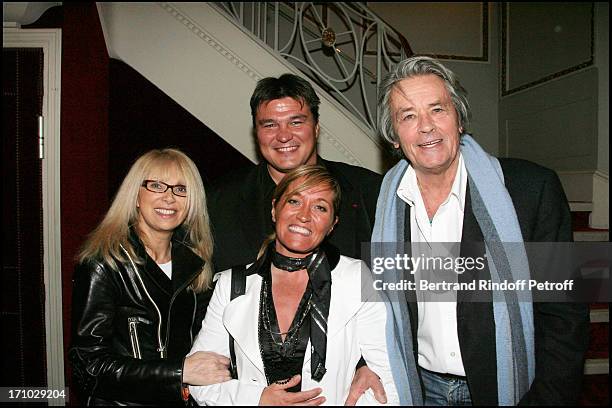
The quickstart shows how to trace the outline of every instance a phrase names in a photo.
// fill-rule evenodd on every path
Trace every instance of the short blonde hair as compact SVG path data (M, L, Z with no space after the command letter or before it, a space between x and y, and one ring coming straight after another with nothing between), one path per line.
M273 193L273 201L275 209L280 209L280 206L284 205L289 198L301 192L312 188L316 186L327 186L332 192L333 196L332 200L333 212L332 217L336 217L339 211L341 198L341 189L338 182L327 169L320 165L302 165L287 173L276 187ZM259 250L258 258L262 256L270 242L276 239L276 232L272 232L265 240ZM303 178L302 182L290 191L289 187L292 183L301 178Z
M197 292L210 288L213 273L212 262L213 239L210 229L204 186L198 168L189 157L178 149L168 148L151 150L139 157L132 166L123 181L104 219L90 235L78 255L78 260L82 262L100 258L115 269L118 262L128 262L121 248L123 246L135 262L141 264L145 261L138 257L128 239L130 227L135 226L138 218L137 201L142 182L155 170L167 171L174 165L184 178L188 190L186 207L187 215L180 228L185 231L182 243L189 247L207 263L192 285L192 289Z

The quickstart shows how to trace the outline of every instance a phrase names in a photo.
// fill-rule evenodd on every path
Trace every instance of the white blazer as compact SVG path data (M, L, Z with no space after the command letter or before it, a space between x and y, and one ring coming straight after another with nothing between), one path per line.
M399 405L399 398L392 377L387 351L385 329L387 314L385 305L372 290L371 273L362 261L340 255L340 259L332 274L331 296L328 323L326 366L327 371L320 383L311 379L311 348L308 344L302 370L302 390L309 390L320 386L323 390L321 394L329 405L343 405L347 397L358 360L363 356L369 368L379 376L386 391L388 404ZM190 386L190 393L200 405L257 405L267 382L258 342L258 324L260 292L262 280L258 273L247 276L245 294L230 302L231 269L217 274L218 280L201 329L189 354L199 351L212 351L229 357L228 332L234 337L238 379L208 386ZM359 405L379 405L375 399L372 391L368 390L358 401ZM361 301L362 285L371 289L363 291L369 295L367 301Z

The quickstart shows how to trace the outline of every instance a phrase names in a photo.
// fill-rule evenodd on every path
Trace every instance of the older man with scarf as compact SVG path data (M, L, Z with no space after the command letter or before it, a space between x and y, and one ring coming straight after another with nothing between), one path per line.
M467 254L468 243L484 243L486 262L480 276L495 282L514 282L531 277L523 242L572 241L569 207L558 178L553 171L524 160L498 159L487 154L467 132L470 111L466 93L454 73L432 58L417 55L399 63L383 82L379 104L382 112L380 132L405 157L386 174L380 191L372 242L429 245L442 242L459 242L461 255ZM387 334L394 377L403 405L548 405L575 404L579 397L585 352L588 341L588 308L585 304L531 302L515 292L492 290L484 294L488 301L473 301L469 292L458 291L453 301L424 301L418 286L416 292L389 291ZM372 245L376 256L393 256L396 250L393 245ZM386 269L383 277L388 281L397 280L398 270Z

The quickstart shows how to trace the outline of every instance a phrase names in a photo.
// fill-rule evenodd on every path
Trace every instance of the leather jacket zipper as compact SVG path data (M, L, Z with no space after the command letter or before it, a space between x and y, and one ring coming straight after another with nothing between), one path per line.
M195 293L192 289L191 291L193 296L194 302L194 306L192 316L192 322L189 330L190 336L190 345L193 346L193 327L195 319L195 317L197 309L197 298Z
M122 249L130 261L135 273L143 288L147 296L153 305L156 311L159 318L158 321L157 335L158 339L158 346L157 350L160 354L161 358L166 358L166 351L164 346L161 340L161 332L162 316L160 311L157 305L152 298L146 288L138 270L135 264L129 254L127 250L120 244L121 249Z
M182 285L174 292L169 304L168 313L167 325L166 330L165 342L163 344L165 350L169 341L169 335L171 318L171 314L173 303L178 294L188 286L189 286L194 279L197 274L194 274L193 278L187 281ZM192 317L192 324L189 330L191 337L192 335L193 322L195 319L195 315L197 307L197 300L194 292L193 291L194 301L194 309Z
M128 317L129 334L134 358L142 359L139 343L137 329L138 320L136 318Z

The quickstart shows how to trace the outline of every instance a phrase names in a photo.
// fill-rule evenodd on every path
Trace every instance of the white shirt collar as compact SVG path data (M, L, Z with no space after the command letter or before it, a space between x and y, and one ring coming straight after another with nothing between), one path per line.
M409 165L401 181L397 190L397 195L408 204L413 207L417 201L416 194L421 194L417 182L416 173L413 167ZM454 197L459 201L460 207L463 210L464 209L467 184L467 172L461 152L459 152L457 173L453 182L449 196L444 203L446 203L450 197Z

